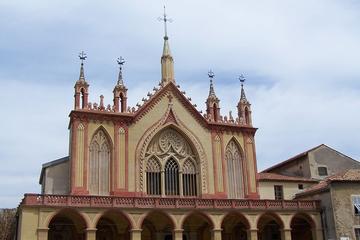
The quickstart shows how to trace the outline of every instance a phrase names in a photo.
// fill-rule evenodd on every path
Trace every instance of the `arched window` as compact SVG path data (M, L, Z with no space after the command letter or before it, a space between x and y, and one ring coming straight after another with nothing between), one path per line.
M91 142L89 152L90 152L89 157L90 155L89 162L89 191L91 195L109 195L109 186L110 158L111 155L110 150L110 146L103 130L99 130L94 136Z
M189 160L186 160L183 166L182 181L183 179L183 195L186 196L196 196L197 194L197 188L196 183L197 185L196 176L196 171L195 166L192 161L188 159Z
M214 121L217 121L218 116L217 115L217 106L215 102L213 105L213 117Z
M80 97L81 101L81 104L80 105L83 110L86 106L84 105L86 104L85 101L85 91L83 87L80 92L81 92L81 99Z
M198 181L201 179L196 175L200 173L196 170L201 168L195 164L198 164L197 157L187 139L186 139L177 131L171 128L167 128L154 136L147 147L146 154L147 161L144 167L146 176L143 178L146 179L146 192L150 195L169 195L196 196L199 194L198 185Z
M172 158L168 160L165 165L165 194L168 195L179 195L179 167L177 163L174 159L173 160Z
M250 117L248 108L246 106L245 111L245 122L246 124L250 124Z
M161 167L158 161L154 158L150 158L148 161L146 169L147 192L147 194L152 195L161 195Z
M229 143L226 148L226 161L227 165L228 189L228 197L232 199L237 199L242 198L244 197L243 180L242 157L241 154L240 149L235 141L232 139Z

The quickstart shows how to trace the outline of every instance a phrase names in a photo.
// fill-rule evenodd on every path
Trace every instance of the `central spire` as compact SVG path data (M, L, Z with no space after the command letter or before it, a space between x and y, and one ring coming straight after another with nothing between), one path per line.
M172 57L169 45L167 31L167 22L172 22L172 20L167 17L165 6L164 7L164 13L162 18L160 17L157 19L164 22L164 40L163 51L161 59L161 69L162 77L161 82L162 86L163 86L170 82L175 82L174 73L174 64L173 57Z

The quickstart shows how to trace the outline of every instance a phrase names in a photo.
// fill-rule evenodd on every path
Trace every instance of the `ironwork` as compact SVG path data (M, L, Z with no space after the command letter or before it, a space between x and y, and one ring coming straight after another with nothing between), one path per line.
M86 60L87 56L87 54L83 51L81 51L78 56L81 61L82 66L83 65L83 61Z
M246 79L243 74L241 74L238 79L240 80L241 84L242 87L243 85L246 80Z
M208 72L208 77L212 80L215 76L214 72L210 69Z
M170 17L169 19L166 13L166 8L164 5L164 12L163 17L158 17L159 22L160 21L163 21L164 23L164 30L165 34L164 38L166 39L168 38L167 33L167 22L171 22L170 23L173 21Z

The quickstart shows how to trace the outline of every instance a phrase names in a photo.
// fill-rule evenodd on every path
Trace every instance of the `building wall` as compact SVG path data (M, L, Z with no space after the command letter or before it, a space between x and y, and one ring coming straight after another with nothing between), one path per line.
M65 195L69 193L69 183L70 185L69 178L69 171L70 171L69 167L69 163L70 162L66 161L59 164L45 168L45 175L43 179L42 188L42 193L45 194L63 194Z
M337 239L343 236L351 237L349 239L355 239L354 226L360 226L360 216L354 214L354 208L352 204L352 200L351 195L360 195L360 183L343 183L331 183L331 191L333 211L335 223L336 235Z
M89 155L88 151L92 138L99 128L105 130L112 144L111 165L111 184L112 194L144 194L147 189L143 187L144 157L143 150L155 135L168 126L174 127L192 143L199 156L201 164L201 170L199 178L201 188L199 192L205 197L227 197L227 188L225 150L227 145L231 139L235 139L243 154L244 190L247 197L257 197L256 162L255 142L250 133L245 134L239 131L214 131L197 119L173 92L169 91L161 95L152 106L150 106L129 126L119 118L119 122L90 119L73 119L71 128L72 144L71 150L72 186L72 194L87 194L88 168ZM172 122L167 122L170 110L176 119ZM173 95L171 102L167 96Z
M289 200L293 199L296 193L300 191L298 187L298 184L303 184L304 189L305 189L311 186L313 184L307 183L294 182L274 181L259 181L259 189L260 199L275 199L274 191L274 187L275 185L279 185L283 186L283 189L284 199Z
M360 163L324 145L308 153L311 173L311 177L317 179L321 179L327 176L319 176L318 171L318 167L327 166L328 176L329 176L337 173L343 171L350 169L360 169Z
M272 172L283 175L290 176L300 177L311 178L311 173L309 164L306 156L304 156L296 160L290 162L282 166L268 172Z

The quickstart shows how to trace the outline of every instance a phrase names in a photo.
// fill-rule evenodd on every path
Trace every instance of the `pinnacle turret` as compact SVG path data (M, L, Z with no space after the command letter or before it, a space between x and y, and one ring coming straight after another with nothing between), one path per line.
M212 121L218 121L220 117L220 109L219 104L220 100L216 96L213 84L213 79L215 76L211 69L208 73L208 78L209 76L210 82L209 95L206 101L207 111L207 113Z
M167 34L167 22L172 22L172 20L167 17L165 9L165 5L164 7L164 11L163 18L161 18L157 19L164 22L164 40L163 51L161 59L161 72L162 76L161 81L161 85L163 86L170 82L175 82L174 73L174 62L171 53L168 40L169 38Z

